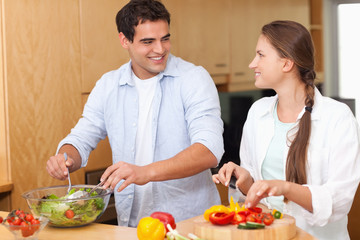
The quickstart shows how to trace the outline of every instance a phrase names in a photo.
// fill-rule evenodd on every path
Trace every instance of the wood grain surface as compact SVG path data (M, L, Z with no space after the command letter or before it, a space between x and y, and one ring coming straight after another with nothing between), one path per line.
M271 226L267 226L263 229L250 230L242 229L237 229L237 225L230 225L218 226L211 223L207 221L201 216L193 219L195 235L208 240L215 240L220 239L224 240L247 239L258 240L262 239L271 240L288 240L294 238L296 234L296 229L295 220L293 217L286 215L281 219L276 219Z

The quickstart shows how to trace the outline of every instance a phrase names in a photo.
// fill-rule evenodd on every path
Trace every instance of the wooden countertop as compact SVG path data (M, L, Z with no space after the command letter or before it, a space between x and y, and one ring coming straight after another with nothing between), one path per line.
M38 236L38 240L56 240L60 239L73 240L77 239L92 240L92 239L96 240L100 239L105 240L137 240L136 228L125 227L103 224L94 223L83 227L73 228L57 228L46 226ZM177 223L177 229L182 235L186 236L188 233L193 232L193 225L191 219L183 221ZM312 240L316 239L301 229L297 227L297 236L292 240ZM0 225L0 235L2 240L14 240L14 236L4 227ZM3 218L7 216L8 212L0 211L0 214Z

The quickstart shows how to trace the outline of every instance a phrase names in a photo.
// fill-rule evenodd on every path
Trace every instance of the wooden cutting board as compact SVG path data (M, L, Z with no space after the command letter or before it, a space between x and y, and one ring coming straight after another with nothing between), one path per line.
M237 225L232 225L218 226L206 221L203 216L199 216L193 219L194 227L194 234L201 238L208 240L236 240L240 239L263 240L288 240L294 238L296 234L296 230L295 219L288 215L284 215L282 219L275 219L273 223L269 226L267 226L263 229L250 230L242 229L237 229Z

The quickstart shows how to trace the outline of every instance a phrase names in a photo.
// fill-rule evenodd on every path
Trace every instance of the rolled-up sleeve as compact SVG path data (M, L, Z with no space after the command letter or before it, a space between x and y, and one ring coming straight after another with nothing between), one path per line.
M309 225L323 226L331 222L337 221L343 218L349 213L360 179L360 146L359 129L356 120L349 110L340 115L343 116L334 122L327 130L327 134L323 135L322 138L326 139L330 142L325 157L320 154L313 154L319 158L309 159L312 161L323 162L323 164L312 164L312 169L310 169L311 178L312 182L307 185L311 191L312 199L313 212L311 213L303 209L303 215ZM325 179L320 182L320 178L315 175L320 176ZM318 139L316 142L320 142Z
M98 83L103 80L99 80L89 96L86 105L85 105L82 117L68 135L58 144L57 153L63 144L69 144L75 147L78 151L81 157L82 161L81 167L86 166L88 158L92 150L96 148L98 142L106 137L105 120L104 122L103 105L104 97L100 97L105 93L103 87Z
M188 126L191 144L200 143L207 147L215 156L219 162L224 152L223 139L222 135L223 133L223 123L221 116L219 98L216 87L212 79L206 70L201 67L196 67L196 70L192 71L183 77L193 79L193 81L185 81L181 89L181 92L184 103L185 117Z

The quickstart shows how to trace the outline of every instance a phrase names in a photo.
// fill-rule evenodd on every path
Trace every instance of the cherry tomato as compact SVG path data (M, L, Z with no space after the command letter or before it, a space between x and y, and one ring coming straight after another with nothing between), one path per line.
M263 215L263 223L268 226L272 224L274 220L274 217L271 215L273 214L267 213Z
M68 219L72 219L73 218L75 214L74 213L70 208L69 211L68 209L65 213L65 215Z
M24 213L25 212L19 209L15 211L15 215L19 216L19 215Z
M35 231L29 224L23 221L21 224L21 229L22 235L23 237L27 237L33 235Z
M31 222L34 218L32 214L26 214L25 219L27 222Z
M3 221L3 219L0 215L0 225Z
M20 225L22 221L20 218L17 218L13 220L12 224L15 225Z
M260 214L255 214L253 213L251 214L246 217L246 221L250 222L261 223L262 221L262 215Z
M239 212L237 213L235 213L235 214L232 221L231 220L231 224L238 225L236 224L245 223L246 221L246 215Z
M32 227L34 230L34 232L38 230L40 226L40 221L37 219L33 219L31 222Z

